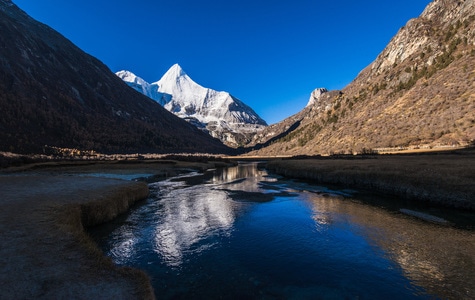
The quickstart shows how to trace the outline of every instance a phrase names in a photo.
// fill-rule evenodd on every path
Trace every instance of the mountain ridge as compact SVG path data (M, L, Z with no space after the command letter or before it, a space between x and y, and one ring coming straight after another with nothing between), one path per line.
M442 146L466 146L474 143L475 137L475 26L475 4L473 0L464 1L450 0L435 0L429 4L419 17L408 21L391 40L386 47L371 64L364 68L350 84L340 91L322 94L326 109L322 109L312 105L308 106L298 114L299 118L294 120L288 119L273 127L279 129L273 136L277 136L293 125L294 130L253 154L259 155L302 155L342 153L363 153L381 148L428 148ZM267 141L261 140L261 145Z

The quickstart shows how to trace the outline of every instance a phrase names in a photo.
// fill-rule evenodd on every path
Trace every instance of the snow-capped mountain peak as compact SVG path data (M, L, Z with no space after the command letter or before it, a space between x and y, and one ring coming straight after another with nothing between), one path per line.
M173 77L177 78L183 76L187 75L186 74L182 68L178 63L174 64L164 75L165 76Z
M146 81L141 78L137 76L133 73L129 71L123 70L118 72L117 71L116 75L123 80L127 82L134 83L138 85L141 85L146 84Z
M172 101L179 102L183 101L186 102L195 102L200 100L198 99L203 97L203 93L206 93L206 89L195 82L190 78L178 64L175 64L163 75L161 79L153 84L157 86L160 92L172 95Z
M150 86L147 82L130 71L123 70L116 73L116 75L124 81L128 83L129 86L131 86L138 91L143 93L147 95L149 90L150 90Z
M200 128L204 128L213 136L219 138L225 143L232 146L239 146L249 133L263 128L268 124L261 118L248 106L238 99L234 97L227 92L221 91L216 91L202 86L193 81L186 73L179 64L174 64L162 77L159 81L151 84L144 81L130 72L122 71L117 73L128 85L141 92L163 105L166 109L178 116L190 121L193 124Z
M158 91L158 86L155 84L150 84L140 77L137 76L133 73L129 71L123 70L116 73L116 75L120 78L131 87L159 103L163 106L171 99L171 96L162 93Z

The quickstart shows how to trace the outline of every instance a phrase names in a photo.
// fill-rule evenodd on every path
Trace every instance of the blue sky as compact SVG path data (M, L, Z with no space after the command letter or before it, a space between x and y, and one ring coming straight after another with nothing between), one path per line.
M130 71L150 82L157 81L174 63L179 63L192 79L203 86L229 92L250 106L271 125L301 110L307 103L310 93L316 88L341 89L353 80L361 70L372 62L402 26L411 18L419 16L430 0L400 0L396 1L376 0L336 0L328 1L306 0L250 0L230 1L204 0L200 1L182 0L139 0L133 1L117 0L113 1L95 0L67 1L61 0L14 0L12 1L34 18L54 28L86 52L100 59L114 72L125 69Z

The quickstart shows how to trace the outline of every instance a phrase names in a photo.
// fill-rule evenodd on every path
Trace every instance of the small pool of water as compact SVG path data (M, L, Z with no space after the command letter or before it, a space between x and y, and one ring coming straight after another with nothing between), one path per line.
M355 191L331 189L269 175L256 164L251 163L201 174L193 173L150 184L151 195L145 203L136 207L128 214L111 223L93 229L91 233L105 253L117 263L142 269L150 275L158 299L435 299L475 299L475 232L425 222L398 212L379 208L360 201Z

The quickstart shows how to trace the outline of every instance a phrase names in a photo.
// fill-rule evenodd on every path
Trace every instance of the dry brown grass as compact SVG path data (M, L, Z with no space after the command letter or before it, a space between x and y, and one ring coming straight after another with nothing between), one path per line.
M2 243L0 250L0 280L2 284L0 299L33 299L40 298L59 299L150 299L154 298L152 287L146 274L141 271L128 268L120 268L114 265L110 259L106 258L84 231L84 227L108 220L125 211L134 202L148 196L148 189L145 183L129 182L109 179L63 176L0 176L1 197L0 224Z
M275 160L268 163L268 168L272 171L282 175L297 178L313 180L320 183L337 184L355 188L370 189L417 201L425 201L440 204L446 206L471 210L475 210L475 150L465 150L453 153L406 155L387 155L338 158L301 159Z
M184 169L205 170L222 166L230 166L230 161L209 159L197 157L195 161L191 159L187 161L186 160L172 159L129 160L105 160L101 161L87 160L82 160L46 161L20 164L16 166L11 166L0 169L0 174L7 174L32 171L46 173L81 173L102 172L122 174L153 173L157 177L164 176L168 176L182 172Z

